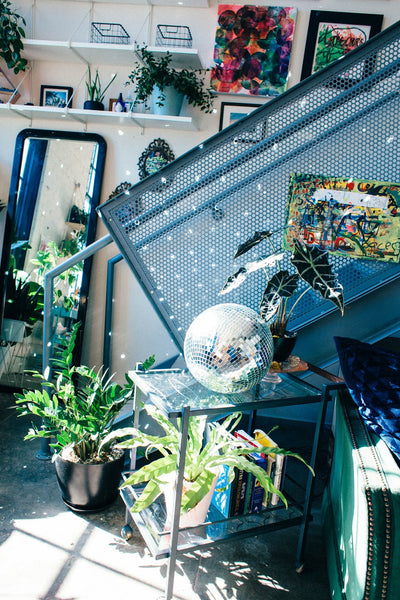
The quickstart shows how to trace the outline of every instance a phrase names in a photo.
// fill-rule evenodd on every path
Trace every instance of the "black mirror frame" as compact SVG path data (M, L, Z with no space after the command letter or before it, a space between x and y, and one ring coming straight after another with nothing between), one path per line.
M14 221L17 204L20 166L22 162L23 150L25 140L29 138L39 138L60 139L82 141L90 141L98 143L98 158L96 166L96 174L94 178L92 201L87 230L87 245L93 243L95 239L97 216L96 208L99 204L106 156L106 141L101 135L93 133L37 129L23 129L16 137L13 162L11 174L10 187L5 230L0 266L0 332L3 320L6 288L6 277L9 263L12 239L12 225ZM85 320L92 258L87 258L84 262L78 312L78 320L82 324L79 330L79 337L76 343L74 361L77 365L80 359Z

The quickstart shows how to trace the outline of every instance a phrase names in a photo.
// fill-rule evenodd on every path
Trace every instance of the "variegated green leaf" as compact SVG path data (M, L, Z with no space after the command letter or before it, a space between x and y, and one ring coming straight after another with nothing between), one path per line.
M246 278L247 272L245 268L241 267L237 272L230 276L228 278L223 287L219 293L221 295L225 294L240 286L244 282Z
M234 260L235 259L242 255L265 239L270 237L274 233L270 231L256 231L251 238L250 238L245 242L239 245L234 256Z

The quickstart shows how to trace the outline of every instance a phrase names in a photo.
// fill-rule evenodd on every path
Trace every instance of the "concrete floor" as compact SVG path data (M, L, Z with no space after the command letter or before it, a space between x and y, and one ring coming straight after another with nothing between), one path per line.
M62 503L52 463L35 459L35 452L39 446L37 442L22 442L29 425L27 418L17 418L11 407L14 396L0 392L0 600L107 600L127 597L136 600L155 600L163 596L167 566L167 560L153 560L135 526L132 538L128 543L121 538L120 531L124 523L124 505L119 497L109 509L99 513L87 515L73 513ZM187 600L326 600L330 598L325 561L325 553L317 510L309 530L305 570L298 575L294 568L298 526L288 529L178 557L173 598Z

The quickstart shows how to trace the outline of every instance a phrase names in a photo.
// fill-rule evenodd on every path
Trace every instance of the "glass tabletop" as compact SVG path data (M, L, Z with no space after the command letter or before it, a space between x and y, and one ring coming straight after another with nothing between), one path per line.
M146 372L134 371L130 375L139 389L159 408L167 413L169 417L181 416L183 406L190 406L191 413L202 414L231 410L236 408L240 410L261 408L318 401L321 397L321 390L291 375L283 373L267 375L258 386L246 392L225 394L211 391L195 380L188 370L168 369L166 370L151 370Z

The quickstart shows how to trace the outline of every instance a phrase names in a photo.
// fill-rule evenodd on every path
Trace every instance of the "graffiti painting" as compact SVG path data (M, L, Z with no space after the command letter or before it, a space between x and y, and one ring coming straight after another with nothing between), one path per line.
M329 177L301 174L291 174L286 219L286 226L283 243L285 249L291 248L295 238L337 254L357 258L362 258L392 262L400 262L400 184L350 178Z
M285 91L289 72L289 64L296 19L297 9L289 7L260 7L249 5L227 5L223 4L218 6L218 22L216 32L214 51L214 67L211 74L211 85L217 92L269 97L275 96Z

